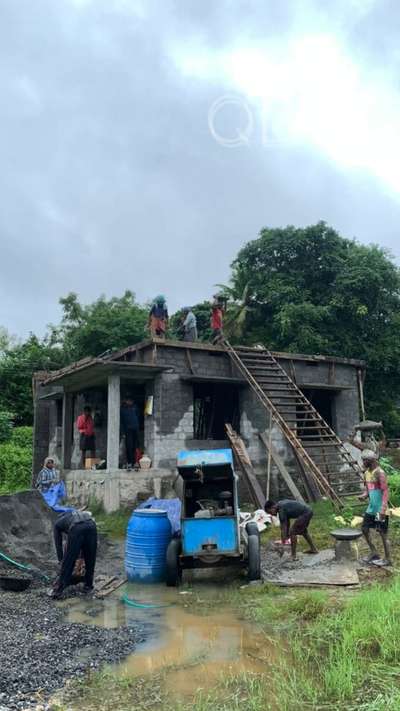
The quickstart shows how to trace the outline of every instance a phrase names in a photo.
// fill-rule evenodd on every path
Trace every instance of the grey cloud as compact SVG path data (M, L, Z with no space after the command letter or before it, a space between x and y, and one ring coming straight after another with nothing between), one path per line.
M58 297L74 289L84 301L94 300L102 291L111 296L131 287L142 302L159 292L167 293L171 309L206 298L213 293L213 284L229 279L229 265L240 247L265 225L306 224L323 218L346 235L394 247L400 206L376 181L358 173L341 171L304 146L272 148L262 146L258 121L249 145L230 150L221 146L210 135L206 117L213 100L233 89L217 78L211 82L197 81L179 73L168 51L174 44L189 45L196 38L209 48L228 47L245 37L249 42L301 31L295 2L150 2L133 4L121 0L89 2L66 0L3 0L0 9L0 83L3 99L0 115L1 192L0 227L1 246L0 324L24 336L30 329L43 334L46 324L59 318ZM320 12L321 3L305 2L302 27L333 27L350 42L357 38L355 50L363 55L365 63L376 59L378 36L386 36L388 72L396 69L394 17L398 8L389 2L371 3L367 13L340 0L334 13Z

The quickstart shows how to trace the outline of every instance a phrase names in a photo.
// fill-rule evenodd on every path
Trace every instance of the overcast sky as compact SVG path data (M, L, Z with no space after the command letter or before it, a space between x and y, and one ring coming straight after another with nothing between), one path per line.
M262 226L307 225L323 219L345 236L388 247L399 258L398 228L400 215L400 50L398 40L400 5L397 0L153 0L0 0L0 194L0 324L23 338L31 330L43 335L47 323L59 321L58 297L75 290L84 302L133 290L140 302L165 292L171 310L211 297L214 284L228 280L230 263L245 242L256 237Z

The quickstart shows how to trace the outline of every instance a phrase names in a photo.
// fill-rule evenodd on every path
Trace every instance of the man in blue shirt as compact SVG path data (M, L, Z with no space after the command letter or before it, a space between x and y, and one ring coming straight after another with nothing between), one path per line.
M56 470L55 465L54 459L51 457L46 457L43 467L37 476L36 482L36 486L41 493L45 493L54 485L59 482L60 478L58 470Z
M138 446L139 422L138 412L135 403L131 398L127 398L122 404L120 412L120 429L121 435L125 437L126 454L127 462L127 467L130 468L135 462L135 452Z

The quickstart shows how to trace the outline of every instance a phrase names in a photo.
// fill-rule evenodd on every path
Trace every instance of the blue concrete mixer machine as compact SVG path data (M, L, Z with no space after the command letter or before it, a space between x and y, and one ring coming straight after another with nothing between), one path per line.
M256 524L252 523L243 528L239 526L238 479L233 467L233 458L231 449L183 451L178 453L177 467L183 482L181 525L181 535L171 540L167 552L167 585L173 586L178 584L181 578L183 569L194 568L211 568L219 566L234 565L247 569L249 580L260 579L260 551L259 534Z

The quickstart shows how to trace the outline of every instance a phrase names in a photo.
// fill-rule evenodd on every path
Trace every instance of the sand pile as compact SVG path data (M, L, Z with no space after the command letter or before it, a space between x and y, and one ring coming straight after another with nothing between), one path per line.
M1 552L20 562L33 565L43 569L55 566L56 560L53 538L53 525L57 515L49 508L38 491L28 491L12 495L0 496L0 552Z

